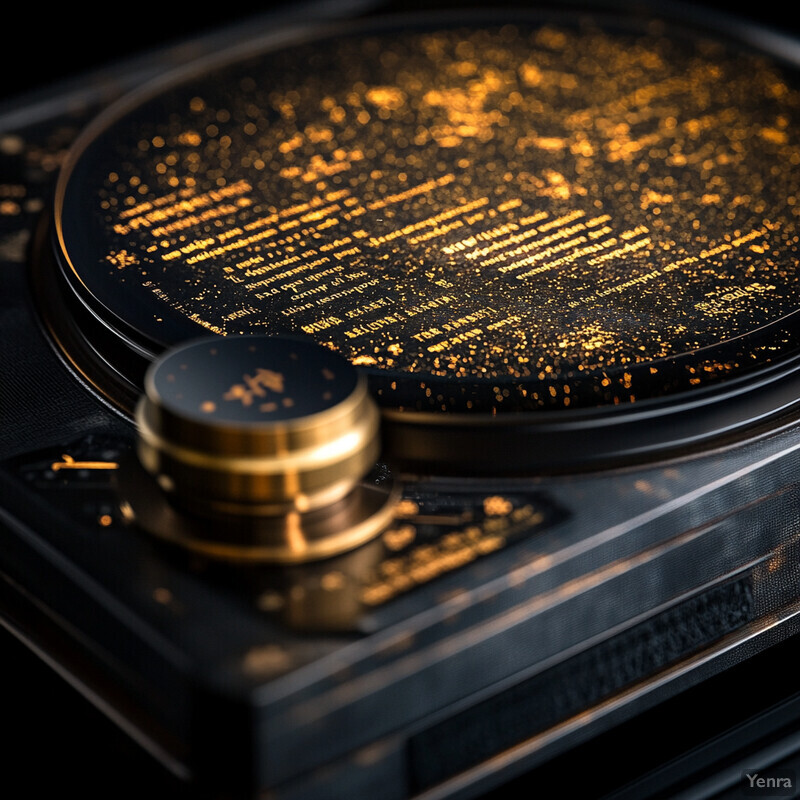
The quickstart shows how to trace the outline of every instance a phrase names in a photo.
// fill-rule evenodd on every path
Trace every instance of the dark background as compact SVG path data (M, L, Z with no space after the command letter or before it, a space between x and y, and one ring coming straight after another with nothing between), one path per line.
M76 77L87 71L117 64L120 60L198 35L210 34L232 23L243 23L248 17L265 13L286 14L305 7L302 17L311 21L325 13L332 13L356 6L389 6L399 11L426 9L432 4L423 0L327 0L323 3L239 0L235 3L206 5L162 4L81 6L63 3L55 7L17 1L6 6L3 13L8 16L0 28L0 100L58 84L65 78ZM767 25L779 31L800 33L800 19L791 12L792 5L770 0L762 3L737 0L706 0L690 3L668 3L661 0L653 0L648 5L657 9L665 7L710 10ZM460 5L452 0L440 1L436 5ZM525 6L546 4L520 1L516 5ZM498 8L506 4L495 0L488 5ZM552 0L551 5L568 5L564 0ZM646 2L640 0L633 5L644 6Z

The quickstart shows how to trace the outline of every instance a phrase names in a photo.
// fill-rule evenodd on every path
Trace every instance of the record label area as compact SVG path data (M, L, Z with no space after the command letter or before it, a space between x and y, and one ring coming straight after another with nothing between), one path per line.
M791 318L798 304L798 211L795 175L800 162L796 76L771 60L705 40L670 35L661 27L638 33L608 27L517 24L488 26L388 29L299 43L212 69L108 115L84 137L60 184L57 223L63 271L76 292L113 329L124 325L142 347L155 350L197 334L287 333L312 338L369 371L383 406L438 411L559 410L622 404L694 389L752 371L795 351Z

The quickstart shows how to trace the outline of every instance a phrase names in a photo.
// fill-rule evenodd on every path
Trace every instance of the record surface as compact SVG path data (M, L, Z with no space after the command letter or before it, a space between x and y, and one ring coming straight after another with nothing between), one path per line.
M798 306L798 174L800 170L800 94L794 69L744 47L655 25L640 28L594 19L532 19L507 22L416 20L364 29L335 30L215 63L118 106L89 130L73 152L59 186L56 225L60 264L71 287L103 324L133 346L152 352L189 337L205 334L287 333L317 340L367 370L385 409L462 412L574 411L655 401L736 381L793 356L797 346L794 315Z

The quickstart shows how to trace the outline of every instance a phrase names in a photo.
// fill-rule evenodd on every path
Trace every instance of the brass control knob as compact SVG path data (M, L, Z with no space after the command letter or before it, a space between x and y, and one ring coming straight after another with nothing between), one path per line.
M144 394L135 413L139 434L138 452L141 462L178 501L230 513L282 513L293 508L304 511L330 503L347 493L375 462L378 454L378 412L362 378L349 363L335 353L308 341L269 337L241 336L197 341L171 351L148 370Z
M353 547L377 534L390 514L389 494L358 487L379 456L379 413L362 375L339 354L307 340L286 337L234 336L197 340L171 350L150 366L145 379L145 392L136 409L138 459L183 516L156 517L146 500L139 500L137 516L156 532L214 556L294 562L324 557Z

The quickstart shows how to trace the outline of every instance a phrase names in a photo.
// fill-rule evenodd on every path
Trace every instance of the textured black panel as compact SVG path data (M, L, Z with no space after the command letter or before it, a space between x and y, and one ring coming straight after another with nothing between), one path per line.
M753 617L753 598L750 578L743 578L709 590L678 605L592 649L507 690L412 737L407 745L413 786L422 790L537 734L701 649L746 624Z
M68 439L113 417L109 411L70 374L46 341L30 306L24 265L1 263L3 288L0 297L0 367L2 374L0 385L0 457L6 458L28 450L33 450L60 439Z

